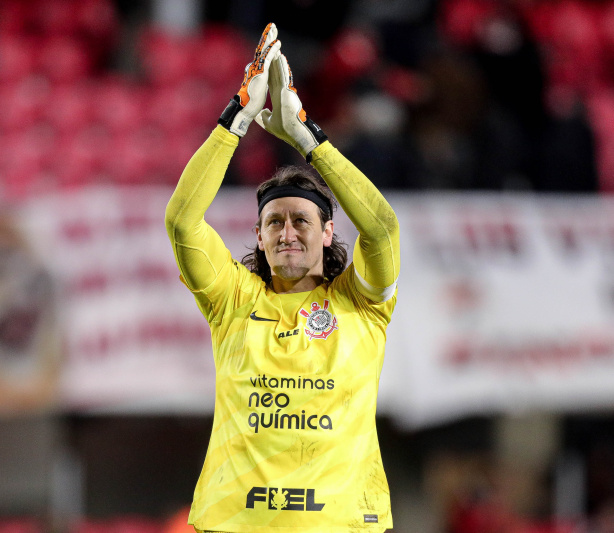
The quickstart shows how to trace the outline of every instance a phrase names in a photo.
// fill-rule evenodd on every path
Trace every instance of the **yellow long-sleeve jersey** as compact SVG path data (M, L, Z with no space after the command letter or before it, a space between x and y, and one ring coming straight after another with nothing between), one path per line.
M348 199L342 187L357 186L363 209L381 213L388 206L382 198L364 198L365 178L327 142L314 151L314 164L327 181L351 219L357 218L360 236L353 264L330 283L325 283L308 292L276 294L259 277L234 260L216 232L202 218L218 188L239 139L218 127L189 163L167 208L166 223L182 276L211 327L216 373L216 396L213 428L205 463L196 487L189 521L199 530L237 532L299 531L314 532L382 531L392 527L389 493L380 453L375 424L377 390L383 361L386 329L396 302L394 285L398 271L398 229L389 225L395 214L379 217L373 232L359 212L348 212ZM384 301L376 302L364 293L386 289L390 293ZM340 168L348 184L335 181ZM372 236L378 232L386 233L385 237Z

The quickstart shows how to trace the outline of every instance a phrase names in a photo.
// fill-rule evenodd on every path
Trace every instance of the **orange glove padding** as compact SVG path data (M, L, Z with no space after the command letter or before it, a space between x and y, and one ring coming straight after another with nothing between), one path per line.
M269 70L272 60L278 56L281 44L277 39L277 29L274 23L269 23L263 33L255 52L253 61L246 66L244 78L238 93L231 100L219 119L218 123L239 137L243 137L252 121L264 106L266 99Z

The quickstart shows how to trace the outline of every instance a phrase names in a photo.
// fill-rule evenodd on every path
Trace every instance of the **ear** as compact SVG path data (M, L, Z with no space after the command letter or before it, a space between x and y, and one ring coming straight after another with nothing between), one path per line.
M329 247L332 243L333 236L334 232L334 224L332 220L330 220L325 223L325 227L323 233L323 246L325 247Z
M259 250L264 251L264 244L261 235L260 229L257 225L255 228L256 230L257 238L257 242Z

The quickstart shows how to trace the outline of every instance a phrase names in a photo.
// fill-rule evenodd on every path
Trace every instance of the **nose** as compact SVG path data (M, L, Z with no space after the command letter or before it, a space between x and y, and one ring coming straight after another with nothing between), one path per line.
M292 223L287 221L285 222L281 232L280 238L280 242L286 244L290 244L296 241L296 231Z

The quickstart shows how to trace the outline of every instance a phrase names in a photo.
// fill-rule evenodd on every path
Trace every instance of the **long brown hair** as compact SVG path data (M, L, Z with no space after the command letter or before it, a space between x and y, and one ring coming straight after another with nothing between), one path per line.
M319 208L321 225L323 230L327 221L332 219L332 213L337 208L337 203L332 192L321 178L315 175L307 168L296 166L286 166L278 169L271 178L260 185L257 191L257 200L259 204L264 194L271 188L284 185L292 185L308 191L317 191L329 201L330 207L329 213ZM323 278L329 282L344 271L347 261L347 245L338 239L337 235L333 234L331 245L323 248ZM256 245L253 250L242 258L241 262L252 272L261 277L266 284L270 285L272 280L271 269L266 259L265 253ZM260 218L254 226L260 228Z

